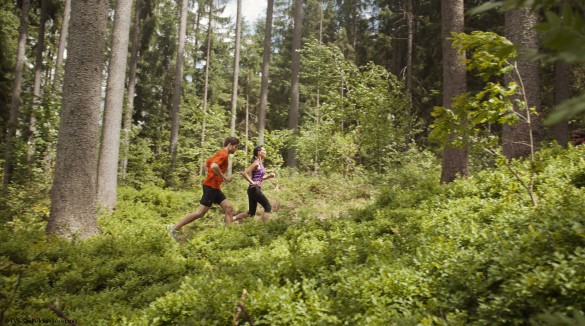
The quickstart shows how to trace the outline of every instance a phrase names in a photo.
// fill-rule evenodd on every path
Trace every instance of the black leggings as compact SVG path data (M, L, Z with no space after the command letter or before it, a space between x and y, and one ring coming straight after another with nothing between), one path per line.
M247 191L249 202L249 207L248 216L254 216L257 208L257 204L260 203L264 209L264 213L271 213L271 207L270 203L267 199L262 192L261 188L256 186L250 186Z

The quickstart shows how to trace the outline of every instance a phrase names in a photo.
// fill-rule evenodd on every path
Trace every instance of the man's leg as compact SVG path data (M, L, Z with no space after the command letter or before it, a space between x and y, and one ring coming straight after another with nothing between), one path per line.
M182 227L185 225L190 223L202 217L206 214L209 209L209 207L200 204L197 210L194 212L187 215L176 224L173 227L175 231L177 231Z
M225 216L224 223L227 224L231 224L233 221L233 208L229 200L225 199L218 205L223 209Z
M238 214L233 217L233 222L243 223L245 219L249 217L249 215L247 211L245 211Z

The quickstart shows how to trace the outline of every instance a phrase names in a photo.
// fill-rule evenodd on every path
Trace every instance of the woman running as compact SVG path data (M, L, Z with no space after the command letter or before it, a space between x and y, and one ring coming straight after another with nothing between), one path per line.
M254 216L255 215L258 203L264 208L264 212L262 216L262 221L268 221L271 210L271 204L262 192L262 182L267 179L274 178L276 174L272 173L266 176L266 171L263 162L266 156L266 149L262 146L256 146L253 151L253 155L252 164L245 169L242 175L249 183L249 186L247 191L249 202L249 208L248 212L242 212L234 217L234 222L242 223L245 218Z

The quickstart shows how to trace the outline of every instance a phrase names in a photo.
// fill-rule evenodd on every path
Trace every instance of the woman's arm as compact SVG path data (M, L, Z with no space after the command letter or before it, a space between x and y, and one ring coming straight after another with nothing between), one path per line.
M275 177L275 173L273 172L269 173L271 174L266 175L266 173L263 177L263 180L270 179Z
M258 161L256 159L254 162L243 171L241 175L248 181L250 185L255 185L256 183L251 179L250 175L253 171L257 169L258 165Z

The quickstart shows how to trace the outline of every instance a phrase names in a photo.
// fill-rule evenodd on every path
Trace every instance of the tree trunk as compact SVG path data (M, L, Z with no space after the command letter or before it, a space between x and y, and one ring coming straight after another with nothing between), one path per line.
M69 27L71 4L71 0L65 0L65 6L63 12L63 20L61 25L59 42L56 61L55 66L55 72L53 78L53 91L60 90L61 86L60 77L61 79L61 70L63 65L65 48L66 48Z
M96 209L97 195L98 135L98 124L100 116L100 106L101 86L104 57L108 1L73 1L71 11L71 30L64 78L61 117L57 149L57 156L51 198L51 207L47 230L50 233L69 238L76 236L86 238L99 232Z
M36 150L36 132L37 134L36 117L37 113L41 111L41 106L42 98L41 93L42 79L43 57L45 34L45 29L47 18L47 5L48 0L41 0L41 10L38 35L38 40L36 48L35 68L33 86L33 103L30 115L29 122L28 147L27 160L30 171L34 162L34 157Z
M205 4L201 2L201 0L200 0L196 2L198 3L198 4L197 15L196 13L195 32L195 41L193 55L193 60L196 65L198 63L199 57L198 52L199 54L199 39L200 23Z
M206 59L206 63L204 81L203 107L202 117L201 140L201 149L205 148L204 147L205 139L205 124L207 108L208 92L209 71L210 61L210 51L212 43L211 41L212 19L212 1L210 0L209 5L207 39ZM204 169L204 157L202 152L200 158L199 167L200 165L200 175L203 175Z
M293 135L298 135L299 109L299 85L300 63L300 53L302 33L303 9L303 0L295 0L294 17L293 43L292 54L291 79L291 103L289 111L289 123L288 125L289 129L293 131ZM298 164L295 149L293 148L289 148L287 154L287 165L290 167L296 167Z
M513 80L523 87L524 94L518 94L515 98L523 102L526 100L527 107L534 107L540 112L541 106L540 73L539 62L533 61L522 61L522 57L523 48L534 49L538 49L539 45L539 40L538 35L534 28L539 18L538 14L531 11L527 8L506 11L505 16L505 36L515 45L519 47L518 73L520 78L516 75L506 77L507 82ZM541 126L540 119L534 114L527 114L526 107L518 107L514 109L520 118L520 122L515 125L504 125L502 136L503 154L509 158L514 158L527 157L536 150L541 139Z
M168 176L167 185L172 180L172 176L175 169L177 157L177 152L179 132L180 122L180 106L182 90L182 86L184 66L184 53L186 34L186 29L188 9L188 0L181 0L180 13L179 40L176 63L176 70L174 84L172 104L171 117L170 153L171 159Z
M261 84L261 91L258 119L259 145L263 145L265 138L265 127L268 98L269 67L270 65L271 49L273 14L274 0L268 0L267 5L266 21L265 28L264 43L262 67Z
M250 82L252 78L249 75L247 79L246 96L246 104L245 111L246 109L245 116L245 144L244 151L246 158L248 155L248 150L249 130L249 110L250 90Z
M466 79L466 68L462 61L465 57L457 52L450 39L452 32L460 33L464 31L464 0L443 0L441 3L443 70L443 105L447 108L451 107L454 98L459 95L466 92L467 88ZM468 175L468 150L466 144L461 149L446 145L443 151L442 160L442 168L441 183L447 183L455 180L457 176L464 176ZM466 123L463 121L457 123Z
M112 33L111 48L111 56L108 69L108 74L101 140L99 155L98 176L98 204L102 205L111 211L117 206L117 183L121 125L123 110L124 95L130 24L130 20L132 8L132 0L116 0L115 19Z
M30 0L23 0L21 10L21 19L19 29L19 38L13 86L11 103L7 128L6 133L6 139L5 160L3 170L3 188L5 188L11 180L13 167L14 138L16 137L16 132L18 125L18 120L20 113L20 108L22 85L24 61L25 59L26 41L28 26L30 6Z
M407 0L406 2L407 28L407 47L406 70L406 85L407 107L406 106L407 131L406 142L409 143L413 138L413 133L410 131L413 129L412 122L413 111L412 94L412 73L413 49L414 27L414 19L413 4L412 0Z
M237 109L238 89L238 85L240 46L241 22L241 10L242 0L237 0L236 28L235 43L234 55L233 78L232 88L231 107L231 117L230 132L230 136L235 136L236 117ZM228 172L230 176L232 172L233 161L230 157L229 162Z
M413 30L414 26L413 22L414 18L413 9L413 5L412 0L407 0L406 2L407 34L407 56L406 61L407 59L406 70L406 89L408 97L411 95L412 87L412 67L413 45Z
M130 141L130 135L132 124L132 117L134 109L134 101L136 81L136 71L137 67L139 46L140 26L140 12L142 8L142 0L136 0L135 7L135 12L132 35L132 39L130 63L128 80L127 103L126 110L124 114L123 127L122 155L120 172L122 180L126 180L128 162Z
M570 82L571 78L571 70L569 65L563 61L558 60L555 64L555 104L559 104L565 100L569 99L571 96ZM558 144L566 148L569 141L569 130L568 121L563 121L554 125L554 138Z

